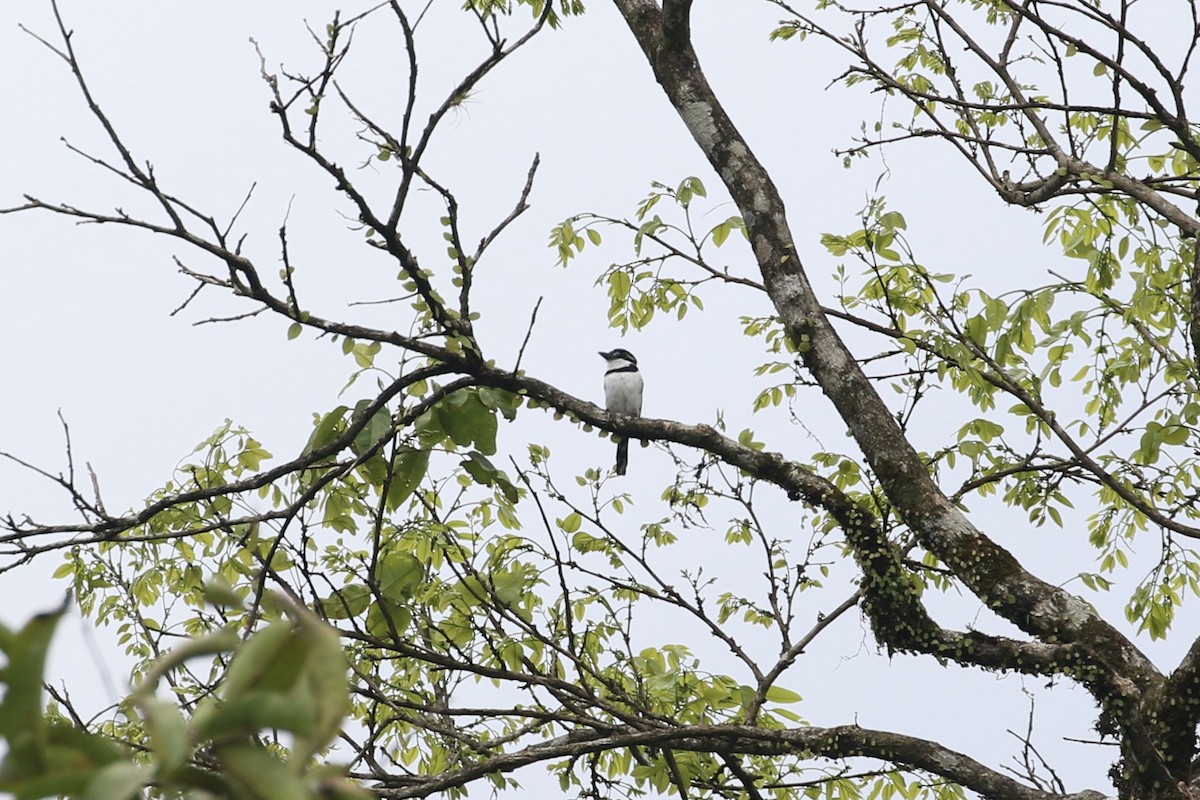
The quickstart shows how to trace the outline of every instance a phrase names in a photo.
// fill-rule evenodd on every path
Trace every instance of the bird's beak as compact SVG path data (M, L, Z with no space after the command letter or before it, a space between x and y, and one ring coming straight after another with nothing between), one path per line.
M606 358L607 360L608 355L606 352L600 351L598 353L602 358Z

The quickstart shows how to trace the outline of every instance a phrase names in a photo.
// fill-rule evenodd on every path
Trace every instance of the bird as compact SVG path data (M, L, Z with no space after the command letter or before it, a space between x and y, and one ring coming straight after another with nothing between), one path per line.
M623 347L607 352L602 351L598 353L606 362L604 385L606 407L608 411L635 416L641 415L643 396L643 379L638 368L636 357ZM617 443L617 453L615 467L616 474L625 475L628 462L628 438L620 437Z

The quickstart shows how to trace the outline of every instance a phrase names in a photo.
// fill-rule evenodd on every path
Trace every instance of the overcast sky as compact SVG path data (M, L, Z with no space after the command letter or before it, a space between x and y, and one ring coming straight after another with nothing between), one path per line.
M733 432L753 426L772 449L803 454L817 447L850 451L844 427L817 392L804 395L798 408L805 427L791 425L785 412L751 414L759 349L740 334L737 316L769 314L765 301L748 290L722 289L704 294L707 310L678 325L665 321L623 340L606 325L607 297L591 284L609 262L629 257L628 241L616 233L565 271L545 245L550 226L579 211L629 216L654 179L671 184L696 174L709 186L710 225L734 213L610 5L594 0L587 15L545 35L505 65L448 122L431 156L441 180L456 189L473 240L512 207L535 152L543 161L528 211L480 269L481 332L490 357L512 363L538 296L545 298L523 363L530 373L579 396L599 400L602 363L594 353L621 344L638 354L646 379L646 415L709 423L721 412ZM109 510L136 506L226 417L246 426L280 459L299 453L315 413L369 393L368 383L337 396L353 367L336 346L305 336L288 343L285 322L270 317L216 326L194 322L249 309L211 291L172 317L193 288L171 259L211 266L175 243L124 230L84 227L42 213L0 217L0 449L57 472L65 463L58 409L71 427L76 466L94 466ZM151 161L168 191L223 219L257 186L242 220L248 251L264 267L277 263L277 230L287 214L301 297L322 314L386 327L395 307L347 305L395 295L394 268L364 247L330 181L281 144L250 37L258 41L270 65L310 66L316 57L303 20L321 30L331 5L321 2L94 3L64 0L63 7L93 91L139 158ZM886 167L881 191L906 217L919 257L935 271L975 273L983 283L1023 270L1053 269L1057 254L1041 247L1040 219L1003 206L965 167L928 143L845 169L831 152L878 112L878 97L827 86L843 66L830 49L816 43L766 43L776 13L766 2L697 2L697 46L715 88L784 192L802 260L830 300L835 262L818 244L822 231L848 232ZM935 738L995 765L1015 751L1006 729L1023 730L1027 707L1020 680L879 655L856 613L784 683L806 695L799 712L818 725L856 722ZM55 38L47 3L21 0L0 5L0 172L0 206L15 205L24 192L93 209L153 210L117 181L66 150L60 138L101 157L113 156L63 63L17 26ZM1090 738L1087 696L1062 683L1039 702L1039 741L1073 789L1104 787L1110 751L1063 742L1061 736ZM365 25L342 83L370 111L394 123L402 106L395 28ZM482 51L479 36L462 39L457 2L443 2L421 24L425 114ZM993 534L1048 580L1063 580L1091 566L1082 536L1029 527L1011 514ZM524 411L519 430L504 435L516 453L524 436L549 440L563 477L611 458L610 442ZM66 587L48 576L61 561L53 555L0 578L0 620L11 626L56 602ZM50 523L71 518L68 502L46 481L0 461L0 508ZM638 519L661 516L656 499L673 474L665 453L634 447L630 466ZM71 621L53 669L82 695L95 691L96 656L81 649L82 622ZM944 622L1001 630L972 599L946 598ZM804 542L794 506L771 500L774 523ZM326 137L340 153L354 153L352 125L330 119ZM736 240L722 251L734 271L753 275L749 250ZM122 666L110 636L100 632L97 647L120 686ZM392 178L384 165L354 174L377 188ZM1122 593L1093 599L1118 622ZM431 254L440 242L435 213L426 235ZM1170 644L1150 651L1169 664L1179 648ZM1179 643L1198 633L1192 619L1182 620ZM346 3L344 17L369 6ZM828 611L846 594L821 600Z

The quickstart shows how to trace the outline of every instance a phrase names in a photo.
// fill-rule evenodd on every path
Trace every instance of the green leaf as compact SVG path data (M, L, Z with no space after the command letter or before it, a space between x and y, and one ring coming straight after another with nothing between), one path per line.
M0 734L7 743L8 751L0 774L7 776L14 766L21 774L32 775L40 774L47 761L48 734L42 708L42 685L44 678L47 653L56 628L65 611L65 604L56 611L35 615L16 635L5 636L4 651L7 661L2 676L6 685L3 700L0 704Z
M155 766L150 764L137 764L126 762L115 762L101 769L89 783L83 800L126 800L140 796L141 790L155 775Z
M367 616L367 632L373 636L381 638L389 638L394 635L402 635L412 623L412 613L404 604L385 599L371 604Z
M783 703L795 703L801 701L802 697L795 692L773 684L766 692L766 699L772 702Z
M276 729L303 734L310 732L313 722L312 708L299 700L296 696L283 691L267 690L258 690L239 694L235 700L227 700L213 707L213 712L202 717L203 725L195 726L195 735L205 739L221 739L249 737L262 730ZM297 651L295 658L301 665L304 661L304 651Z
M731 230L727 223L721 223L712 229L711 233L713 243L718 247L722 246L726 240Z
M242 605L243 599L222 576L217 575L203 583L202 591L206 603L213 606L238 608Z
M585 532L580 531L574 534L571 541L574 548L581 552L590 552L603 549L604 545L604 540L595 537Z
M303 325L299 322L295 322L289 326L287 333L287 340L295 340L301 333L303 329Z
M223 698L227 704L261 687L276 688L290 686L302 661L303 651L295 634L293 623L278 620L259 631L242 645L236 653L221 685Z
M337 407L325 415L320 417L301 454L305 455L323 448L332 443L344 429L344 417L349 410L345 405Z
M134 692L134 699L139 700L144 697L152 697L159 681L168 673L191 658L214 655L231 651L237 648L241 641L237 634L231 630L223 629L207 635L194 637L184 642L156 660Z
M723 245L730 233L735 230L740 231L743 237L748 240L748 235L744 221L740 215L733 215L721 223L714 227L711 233L714 244L719 247Z
M741 445L760 452L765 446L764 442L754 440L754 434L752 430L747 428L740 432L738 436L738 443Z
M406 448L399 451L393 462L391 481L388 486L386 503L389 510L394 511L410 497L427 473L430 456L430 451Z
M300 778L291 771L288 766L268 751L250 744L224 744L215 751L227 777L236 784L239 790L235 795L243 800L311 800L309 794Z
M379 591L385 597L395 600L406 600L412 598L414 591L424 582L425 572L422 562L409 553L393 551L384 554L377 566Z
M475 391L463 391L450 396L437 405L438 417L442 427L459 447L473 445L482 453L489 455L496 453L496 438L498 431L498 422L495 412L484 403Z
M388 435L392 428L392 414L385 406L376 410L367 423L358 433L351 444L352 451L357 455L362 455ZM364 399L357 404L351 419L357 421L373 401Z
M460 466L478 483L500 489L509 502L516 502L519 496L518 491L503 472L499 470L482 454L478 452L472 452L468 458L460 462Z
M1170 425L1164 427L1161 431L1161 441L1166 444L1171 445L1181 445L1187 442L1189 437L1190 432L1187 427L1180 425Z
M506 570L497 573L493 576L494 588L497 598L507 606L517 605L523 598L527 597L530 588L528 581L523 573L519 571Z
M311 698L315 701L312 709L312 724L309 730L298 734L292 757L302 764L329 745L337 735L343 720L350 710L349 686L347 678L348 664L337 632L305 607L298 607L294 611L299 627L299 636L305 647L305 666L299 691L293 694L293 700Z
M368 608L372 599L372 594L370 588L363 584L351 584L326 597L321 600L321 609L327 619L347 619L358 616Z
M676 191L676 198L680 205L686 208L691 202L693 196L705 197L707 193L703 184L699 178L694 176L685 179L680 183Z
M187 725L178 706L155 697L147 697L140 701L139 708L146 724L150 745L157 758L160 774L167 775L186 763L190 752L190 744L187 733Z

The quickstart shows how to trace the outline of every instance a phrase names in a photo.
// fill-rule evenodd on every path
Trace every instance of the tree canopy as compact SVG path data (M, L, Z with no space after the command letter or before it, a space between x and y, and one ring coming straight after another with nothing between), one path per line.
M839 75L833 95L778 97L778 112L822 124L822 103L854 103L864 122L837 153L855 181L864 163L937 151L994 192L994 204L1037 213L1049 263L980 273L923 257L945 231L913 228L871 180L865 209L838 231L815 230L795 216L751 142L772 120L737 119L706 73L693 42L691 0L612 0L651 77L694 141L698 177L647 175L651 191L631 210L580 208L548 232L520 226L544 173L534 132L496 155L528 166L508 205L479 226L480 185L442 178L448 128L520 55L590 17L576 0L469 0L453 12L466 55L449 91L426 87L425 54L448 43L426 31L450 9L391 0L313 26L311 60L277 67L260 47L261 73L282 144L330 186L329 205L358 235L340 262L366 261L397 288L341 309L307 287L319 265L285 217L277 231L249 231L241 217L254 192L223 217L182 195L152 168L158 142L134 144L76 51L77 33L54 5L57 32L30 31L66 67L106 141L104 153L68 144L91 174L137 191L140 205L111 208L29 193L0 207L10 225L41 212L169 240L192 293L228 297L223 322L269 318L289 340L320 339L350 359L343 403L317 411L307 442L264 443L235 420L222 423L140 506L114 511L69 448L61 469L6 455L64 491L74 518L32 519L14 506L0 533L5 572L35 559L65 558L57 572L86 616L115 627L135 663L132 693L110 717L88 724L57 690L45 704L45 658L61 609L0 633L5 658L0 787L17 795L347 797L481 796L550 780L568 797L789 797L1188 798L1200 790L1200 639L1187 641L1168 665L1150 645L1196 634L1176 618L1187 596L1200 594L1197 352L1200 348L1200 129L1191 121L1185 84L1200 38L1196 5L1078 0L934 0L864 5L770 2L780 20L760 40L811 69L813 51ZM614 331L672 331L716 301L745 309L737 324L763 355L750 365L712 355L700 365L716 382L754 383L755 402L700 422L615 414L522 365L546 296L536 285L506 287L523 301L514 315L481 314L504 266L498 244L515 238L549 270L592 270ZM1049 695L1078 688L1092 700L1086 721L1112 767L1085 786L1065 782L1027 733L1016 738L1017 769L944 737L858 726L852 697L829 725L808 720L803 698L823 691L829 677L804 667L812 648L865 619L876 666L919 658L935 676L946 668L1039 678ZM599 434L655 444L632 459L670 460L672 479L647 488L602 466L568 471L557 454ZM1091 548L1067 569L1016 547L1038 529ZM389 42L389 93L354 65L362 40ZM833 410L840 430L811 435L799 407ZM961 595L978 610L970 623L946 622L943 600ZM522 332L515 356L495 346L497 325ZM930 203L954 204L930 175Z

